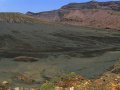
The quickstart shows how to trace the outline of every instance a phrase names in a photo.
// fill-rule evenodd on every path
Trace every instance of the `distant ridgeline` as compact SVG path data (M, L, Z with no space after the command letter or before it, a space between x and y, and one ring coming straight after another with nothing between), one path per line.
M120 29L120 1L101 2L98 2L94 0L89 2L83 3L71 3L60 8L61 9L51 11L35 13L31 12L27 12L26 14L30 16L32 16L39 19L44 21L55 22L59 22L65 24L75 25L89 27L99 28L110 29Z
M113 10L120 11L120 1L116 1L104 2L97 2L96 0L92 0L92 1L85 3L71 3L62 7L61 9L73 9L71 10L80 9L96 9L109 10Z
M92 0L92 1L84 3L71 3L60 8L61 9L51 11L43 12L34 13L32 12L27 12L26 14L18 13L0 13L0 22L15 23L38 23L46 21L49 22L58 22L58 23L74 25L88 27L100 28L109 29L120 29L120 1L101 2L98 2L94 0Z

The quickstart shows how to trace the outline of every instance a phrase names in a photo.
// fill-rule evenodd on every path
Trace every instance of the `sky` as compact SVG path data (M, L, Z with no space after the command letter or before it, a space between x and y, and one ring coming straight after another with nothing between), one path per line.
M59 9L61 6L71 3L75 2L73 3L78 2L87 2L91 0L0 0L0 12L17 12L26 13L27 11L36 12L40 12L54 10ZM111 1L109 0L96 0L99 1ZM114 1L120 1L120 0L111 0Z

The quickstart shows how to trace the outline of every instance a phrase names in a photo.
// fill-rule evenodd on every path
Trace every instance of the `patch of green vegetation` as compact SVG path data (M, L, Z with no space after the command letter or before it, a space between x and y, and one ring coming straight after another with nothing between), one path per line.
M50 90L51 89L52 90L54 87L54 83L50 82L47 82L41 85L40 90Z
M69 73L68 73L57 78L56 76L56 80L50 81L52 82L47 82L41 85L40 90L53 90L56 84L56 82L63 80L69 80L72 78L74 78L77 74L73 72ZM69 82L70 81L68 81L68 82Z

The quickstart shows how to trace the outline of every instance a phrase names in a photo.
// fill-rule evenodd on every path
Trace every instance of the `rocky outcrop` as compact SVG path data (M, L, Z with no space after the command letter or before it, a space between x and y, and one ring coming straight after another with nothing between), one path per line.
M109 71L105 72L103 75L96 79L93 79L89 80L82 77L78 75L73 75L71 78L71 76L67 78L63 79L63 77L60 81L59 80L56 84L55 90L120 90L120 61L118 61L115 65L110 68Z
M15 57L14 60L14 61L23 62L34 62L38 61L38 58L31 57L25 56L17 56L19 57Z
M59 22L61 23L74 25L90 27L100 28L111 29L120 29L120 1L114 1L110 2L95 2L79 3L71 3L62 7L58 10L46 12L35 13L29 12L26 14L28 15L38 18L42 20L53 22Z

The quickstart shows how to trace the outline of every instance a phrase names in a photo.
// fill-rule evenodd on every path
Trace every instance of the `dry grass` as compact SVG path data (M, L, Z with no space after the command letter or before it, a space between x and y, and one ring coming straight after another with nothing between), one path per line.
M38 23L41 21L33 17L25 15L26 14L16 13L0 13L0 21L4 22L13 23Z

